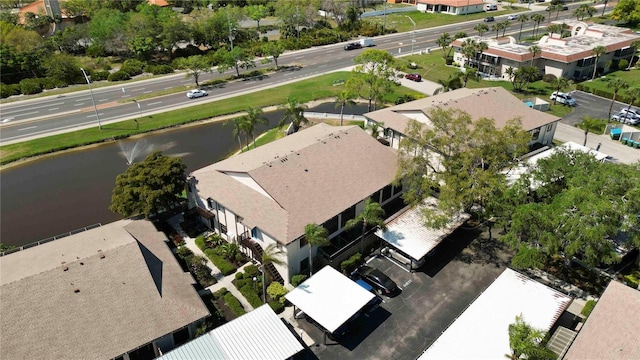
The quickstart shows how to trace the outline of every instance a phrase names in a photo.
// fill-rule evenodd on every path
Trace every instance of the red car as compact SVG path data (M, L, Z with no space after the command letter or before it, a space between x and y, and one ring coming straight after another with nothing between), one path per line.
M414 73L410 73L412 74L406 74L405 77L406 79L411 80L416 82L420 82L421 80L421 75Z

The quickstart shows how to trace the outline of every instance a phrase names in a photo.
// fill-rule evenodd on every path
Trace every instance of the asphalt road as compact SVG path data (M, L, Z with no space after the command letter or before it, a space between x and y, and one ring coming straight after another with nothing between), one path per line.
M344 51L343 44L334 44L283 54L279 59L279 65L298 64L303 67L298 71L277 73L258 81L244 81L232 83L223 88L213 89L208 97L197 99L187 99L185 93L193 84L193 79L185 77L183 73L119 85L95 89L93 93L101 124L149 115L178 108L191 106L196 103L205 103L237 95L241 93L255 91L352 66L353 60L362 50ZM44 97L4 104L0 107L0 143L7 144L97 125L98 123L89 91L80 91L58 96ZM386 35L375 39L376 49L386 50L395 55L405 55L409 53L436 47L435 41L444 32L455 33L463 30L469 34L477 33L472 28L483 20L475 20L468 22L415 31L415 42L412 47L413 32ZM165 91L181 87L186 91L139 101L138 104L128 101L142 95ZM231 70L221 74L217 72L202 75L200 82L227 77L235 71ZM517 34L521 25L515 20L506 33ZM558 20L572 17L570 11L562 11ZM496 21L506 20L505 15L496 17ZM532 23L522 29L529 32L532 28ZM258 68L269 66L256 62ZM547 14L545 11L535 11Z

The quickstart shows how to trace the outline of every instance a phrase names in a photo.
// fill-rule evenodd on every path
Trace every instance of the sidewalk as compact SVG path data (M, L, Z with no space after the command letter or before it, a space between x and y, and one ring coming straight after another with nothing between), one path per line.
M212 271L211 273L218 282L198 292L202 295L209 292L213 293L224 287L237 298L247 312L254 310L253 308L232 282L235 278L235 273L225 276L219 270L204 254L195 244L195 239L189 237L182 229L180 225L184 221L182 213L170 218L167 222L182 236L185 242L185 246L191 250L194 254L202 256L206 259L207 265ZM297 336L301 338L307 346L312 346L316 342L311 338L301 329L297 326L297 322L294 318L293 310L293 306L288 306L282 313L277 316L287 321L293 328ZM237 270L243 272L245 267L252 264L252 262L248 262Z
M588 133L586 146L593 149L597 148L599 144L601 145L599 151L610 156L614 162L628 164L633 164L640 161L640 149L636 149L623 145L619 142L611 139L608 135ZM562 123L558 123L554 137L556 139L565 142L572 141L581 145L584 143L584 130Z

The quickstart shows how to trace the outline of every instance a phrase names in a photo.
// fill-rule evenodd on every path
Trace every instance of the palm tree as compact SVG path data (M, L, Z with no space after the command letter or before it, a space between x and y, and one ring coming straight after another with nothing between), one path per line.
M481 38L485 32L489 31L489 27L485 24L483 23L479 23L481 24L477 24L474 28L478 33Z
M501 29L501 27L499 23L494 23L491 27L491 31L495 31L496 33L495 39L496 38L497 40L499 33L499 32Z
M436 40L436 44L441 47L442 51L442 57L446 59L448 52L447 50L449 46L452 42L453 40L449 33L445 32Z
M326 246L330 243L328 239L328 233L327 229L314 223L310 223L305 226L305 236L309 249L309 261L310 273L309 277L313 275L313 259L312 250L313 246Z
M633 49L633 51L632 55L630 59L626 70L628 70L630 69L635 55L640 47L640 40L635 40L635 41L630 44L630 45Z
M534 30L533 35L534 37L537 35L537 31L539 28L540 23L542 23L545 19L545 17L541 14L534 14L531 16L531 20L534 21Z
M572 85L573 83L572 81L563 77L560 77L555 79L551 82L552 86L556 92L557 93L561 92L563 89L568 87ZM554 106L556 103L557 97L555 98L554 99Z
M534 58L535 60L536 55L540 54L542 50L541 49L538 45L530 45L528 49L529 51L532 55L530 66L533 66Z
M340 126L343 126L343 115L344 107L347 105L351 105L355 104L354 97L355 99L355 95L348 91L344 90L342 91L336 95L336 103L335 107L337 108L340 107Z
M438 78L437 83L442 86L438 88L434 93L435 94L443 93L448 91L457 89L461 87L460 79L458 75L458 73L451 75L446 79L439 79ZM467 70L471 70L468 67ZM475 70L477 69L472 69Z
M380 129L384 129L384 122L378 122L370 121L366 126L365 130L369 130L371 132L371 136L375 139L377 139L379 135Z
M497 24L499 25L499 26L502 31L502 37L506 36L505 35L506 29L508 29L510 25L511 24L509 20L505 20Z
M377 226L386 231L386 227L384 221L384 217L385 213L380 204L370 199L367 199L364 204L364 208L360 214L353 219L348 220L345 225L345 229L348 230L362 223L362 233L360 239L360 253L363 254L363 242L365 233L367 226Z
M232 135L232 137L237 138L241 152L245 151L242 145L240 134L241 135L244 131L244 118L242 117L238 117L229 120L224 123L225 126L233 126Z
M255 127L259 124L268 124L268 119L263 116L263 112L261 108L249 107L247 110L247 115L243 116L244 129L248 138L250 135L253 141L254 148L256 148L256 141L254 131L255 133Z
M611 119L611 115L612 109L613 106L617 95L620 90L625 89L629 87L629 84L624 80L620 78L613 78L615 79L611 79L607 84L607 87L612 89L613 93L612 101L611 101L608 114L608 119Z
M592 80L595 79L598 63L599 58L605 54L607 53L606 47L602 46L603 45L598 45L593 48L591 53L595 56L595 60L594 69L593 73Z
M266 296L266 267L269 263L279 265L285 264L285 260L281 260L280 256L284 254L283 250L277 247L276 243L270 243L264 250L261 259L261 263L260 267L262 274L263 300L264 303L267 303Z
M520 28L519 32L518 41L520 41L523 27L524 23L528 21L529 19L529 18L526 14L522 14L518 16L517 21L521 22L520 23Z
M282 127L288 120L293 124L294 132L297 132L302 124L307 124L310 122L304 116L304 112L307 108L307 106L300 103L294 98L288 97L286 103L281 105L279 109L283 111L283 115L278 126Z
M583 146L586 146L587 142L587 137L589 132L596 132L602 130L603 124L606 122L602 119L593 118L587 115L582 118L582 122L576 124L577 127L584 130L584 141Z
M467 83L469 80L476 81L476 82L480 80L480 76L478 73L477 69L473 68L466 68L465 71L459 70L458 71L454 76L462 81L462 87L466 87Z
M633 105L635 104L637 100L640 100L640 87L633 87L635 88L630 88L626 93L627 97L629 100L627 111L625 114L625 119L624 117L623 122L626 122L626 118L628 113L632 106Z

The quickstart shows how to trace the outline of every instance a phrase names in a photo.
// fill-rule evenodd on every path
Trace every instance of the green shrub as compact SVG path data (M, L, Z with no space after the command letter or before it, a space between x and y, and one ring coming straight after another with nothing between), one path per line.
M279 314L283 312L285 308L284 304L278 301L271 301L270 300L269 305L276 314Z
M110 74L110 72L106 70L102 70L98 71L95 71L91 76L91 80L94 81L98 81L107 80Z
M38 79L24 79L19 82L21 93L27 95L32 94L36 94L42 92L43 89L41 81Z
M245 274L241 272L237 272L235 275L235 280L237 281L243 279Z
M119 71L112 73L107 77L108 81L123 81L128 80L131 78L129 74L130 73L124 72L126 71L119 70Z
M139 60L135 59L129 59L125 61L124 62L120 70L120 71L124 71L128 73L130 76L134 76L142 74L146 65L145 63Z
M640 271L636 271L628 275L624 276L624 280L627 285L637 290L640 283Z
M206 87L210 86L214 86L214 87L218 85L224 84L228 81L226 81L222 79L213 79L215 80L210 80L202 83L201 86Z
M288 291L283 285L279 283L274 281L269 285L267 289L267 293L269 294L270 299L283 303L287 300L283 297L288 293Z
M303 282L308 278L308 276L304 274L296 274L298 275L294 275L291 279L291 282L292 286L296 287Z
M265 303L260 299L260 298L259 294L253 289L251 285L246 285L242 287L239 290L253 308L257 308Z
M596 304L596 301L594 300L588 300L585 305L581 311L581 314L587 317L589 316Z
M178 256L184 259L186 259L186 258L194 255L194 254L188 247L184 246L181 246L177 248L176 253Z
M446 65L452 65L453 61L453 57L447 57L445 60Z
M153 65L147 67L147 71L153 74L153 75L168 74L173 73L174 71L173 67L169 65Z
M627 69L628 65L629 65L629 61L625 59L621 59L618 63L618 68L621 69Z
M205 254L212 262L225 276L229 275L233 273L237 270L237 267L229 262L222 256L218 254L212 249L206 249L204 252Z
M228 293L228 290L224 287L213 293L213 295L214 299L218 299L223 297L224 295Z
M205 240L203 235L200 235L195 239L195 243L198 248L203 251L204 251L208 248L207 247L205 243Z
M237 298L230 293L225 293L224 298L225 302L235 315L238 316L244 315L246 312Z
M254 281L250 278L244 278L240 277L242 278L236 280L235 284L237 288L239 288L243 287L252 283Z
M88 56L93 57L101 57L105 55L106 53L104 47L98 44L93 44L87 48L86 53Z
M0 97L2 98L6 98L10 96L17 95L21 93L19 84L4 84L0 83Z
M345 274L349 274L357 268L360 264L362 259L362 255L359 253L357 253L353 255L348 259L344 261L340 264L342 272Z
M556 75L552 74L545 74L542 78L543 82L547 83L551 83L555 80L557 79Z
M252 278L259 275L259 270L258 266L254 265L255 264L251 264L244 267L244 277L247 278Z

